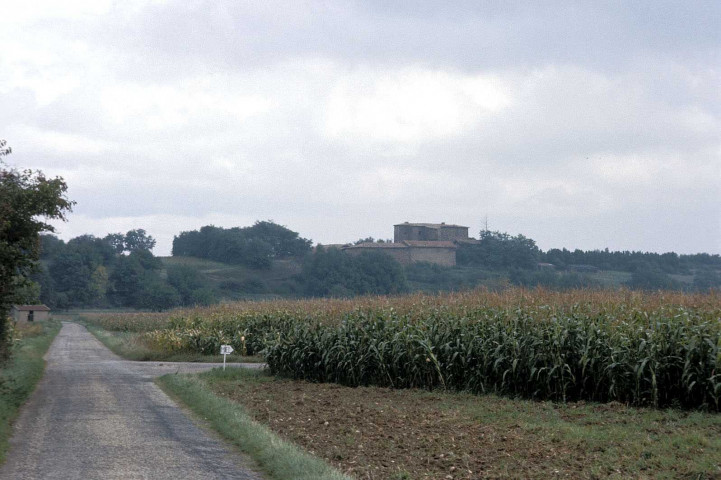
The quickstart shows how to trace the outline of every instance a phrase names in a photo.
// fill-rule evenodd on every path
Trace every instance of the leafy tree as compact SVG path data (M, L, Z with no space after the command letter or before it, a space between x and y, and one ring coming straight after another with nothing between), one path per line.
M134 306L138 308L156 311L160 311L179 306L181 302L180 294L171 286L166 283L160 281L156 278L146 278L142 284L141 288L134 299Z
M54 231L54 227L40 219L65 219L65 214L71 210L73 203L66 198L67 185L61 177L47 178L42 172L29 170L20 171L0 161L0 358L5 358L9 353L6 319L15 296L20 288L28 282L28 278L34 268L39 257L39 233ZM12 152L4 140L0 140L0 158Z
M298 233L269 221L257 222L252 227L226 229L210 225L202 227L199 231L182 232L174 238L172 252L173 256L190 256L209 259L225 263L240 264L259 269L265 269L270 267L274 259L291 258L300 258L310 251L311 241L300 237Z
M167 278L168 284L175 288L178 293L179 293L182 305L209 305L216 302L215 292L206 285L196 269L186 265L179 265L168 268L167 273Z
M72 306L78 306L89 304L95 299L90 287L94 266L85 259L82 254L76 251L66 251L56 257L50 266L49 271L55 283L57 292L66 294Z
M659 269L644 265L632 273L632 277L626 284L629 288L641 290L676 290L681 288L681 285Z
M300 276L306 294L313 296L346 296L368 294L392 294L407 291L407 282L401 265L392 257L385 253L379 252L364 252L357 256L353 256L334 248L326 249L318 246L315 253L306 259Z
M131 252L146 251L148 252L153 249L156 244L156 240L151 236L148 235L144 229L135 229L127 232L124 238L124 251Z
M112 233L107 235L102 240L114 250L116 254L122 254L125 250L125 236L121 233Z
M462 244L457 252L457 261L459 265L468 265L481 266L492 269L509 268L513 267L517 268L534 269L539 261L540 251L533 240L522 235L513 236L502 232L483 230L480 234L480 241L476 244Z
M132 306L136 303L136 299L143 287L143 283L145 270L138 256L131 254L131 255L119 257L114 269L109 278L109 291L111 299L115 304L125 306Z
M693 285L695 289L701 291L712 289L717 289L721 288L721 275L718 271L711 269L704 269L695 273Z

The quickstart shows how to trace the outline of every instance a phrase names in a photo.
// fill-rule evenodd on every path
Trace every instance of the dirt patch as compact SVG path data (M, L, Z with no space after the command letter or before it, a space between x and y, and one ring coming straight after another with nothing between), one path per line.
M667 434L669 419L648 423L637 438L616 441L612 436L621 436L616 430L619 423L633 432L638 410L622 406L555 405L550 403L523 402L489 396L437 393L409 390L401 391L369 387L349 388L331 384L314 384L277 379L265 379L261 381L226 381L213 383L214 391L242 403L256 420L268 425L274 431L358 479L426 479L529 478L676 478L699 473L698 478L715 478L714 467L721 476L719 462L704 473L680 460L667 474L659 470L662 460L654 461L662 453L645 447L653 442L655 434ZM721 422L706 426L712 436ZM691 449L688 455L697 455L704 452Z

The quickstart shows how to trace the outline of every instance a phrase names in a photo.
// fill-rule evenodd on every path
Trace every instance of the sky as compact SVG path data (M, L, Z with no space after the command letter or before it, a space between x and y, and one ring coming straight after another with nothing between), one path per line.
M155 254L169 255L174 234L211 224L226 227L251 225L257 220L273 220L318 243L343 243L367 237L392 238L394 224L406 221L462 224L475 236L484 228L532 237L542 249L564 248L721 253L721 23L721 1L488 1L327 1L93 0L0 1L0 136L14 149L6 163L64 177L76 206L66 223L57 223L58 234L65 239L87 233L99 236L141 227L158 240Z

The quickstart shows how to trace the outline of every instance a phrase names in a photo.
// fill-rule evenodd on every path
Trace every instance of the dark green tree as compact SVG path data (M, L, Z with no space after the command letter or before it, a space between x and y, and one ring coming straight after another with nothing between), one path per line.
M65 220L65 216L72 208L73 202L66 197L67 185L61 177L48 178L40 171L25 170L21 171L10 167L0 160L0 358L6 358L9 353L6 319L13 301L19 289L26 285L40 255L39 233L54 231L54 227L43 220L58 219ZM0 157L7 155L11 151L4 140L0 140Z
M380 252L364 252L357 256L350 255L335 248L326 249L322 247L318 247L315 253L306 259L300 276L306 294L312 296L327 296L342 297L367 294L392 294L405 292L408 288L404 272L400 264L390 255Z

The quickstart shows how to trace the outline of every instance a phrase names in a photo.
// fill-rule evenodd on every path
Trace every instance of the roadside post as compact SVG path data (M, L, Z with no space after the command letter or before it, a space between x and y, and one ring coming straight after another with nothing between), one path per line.
M223 370L225 370L226 366L226 357L227 355L232 353L234 350L231 345L221 345L221 352L220 352L223 356Z

